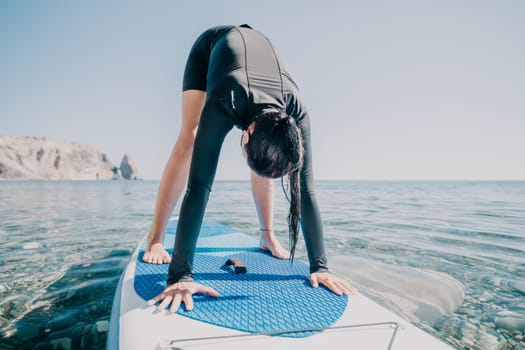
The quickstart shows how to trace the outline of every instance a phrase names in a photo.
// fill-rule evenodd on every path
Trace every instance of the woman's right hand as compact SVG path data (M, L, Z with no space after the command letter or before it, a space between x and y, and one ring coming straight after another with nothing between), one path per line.
M147 263L156 264L167 264L171 262L171 257L165 249L162 243L154 243L152 244L148 243L145 252L143 256L143 261Z
M194 305L192 295L195 294L206 294L212 297L218 297L219 293L214 289L195 282L180 282L167 286L163 292L152 299L148 301L148 305L153 305L158 302L161 302L157 308L158 311L161 311L171 304L169 312L174 313L179 309L181 302L184 303L187 311L192 310Z

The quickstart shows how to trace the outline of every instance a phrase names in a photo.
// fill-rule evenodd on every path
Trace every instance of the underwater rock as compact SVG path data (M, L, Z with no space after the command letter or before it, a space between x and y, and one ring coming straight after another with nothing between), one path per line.
M459 338L461 339L462 345L464 345L470 348L471 348L475 345L477 336L477 328L474 326L466 322L463 322L460 327L459 332Z
M4 300L0 306L1 315L8 319L16 318L26 312L27 306L30 301L30 297L23 295L19 295L17 296L9 297L8 299Z
M101 320L103 321L97 321L95 325L98 332L103 332L107 333L109 328L109 322L105 320Z
M36 242L28 242L30 243L25 243L22 247L22 249L28 250L37 249L41 247L40 243Z
M48 337L51 339L55 339L67 337L73 339L80 339L83 330L85 326L85 322L80 322L70 327L49 333Z
M41 323L35 322L33 319L33 321L17 324L16 329L16 334L17 338L21 339L23 342L30 341L38 336L43 333L43 327Z
M118 282L119 276L110 276L112 277L94 278L86 278L86 280L79 279L82 281L80 282L76 281L72 281L71 285L63 286L55 291L47 294L46 299L50 298L55 299L58 297L63 298L63 300L67 300L75 298L77 300L79 299L84 300L84 305L89 305L85 303L95 300L98 300L97 297L101 292L110 290L115 287ZM87 277L83 275L82 277Z
M99 332L98 330L97 323L100 322L102 321L98 321L94 324L87 325L84 329L82 333L81 346L83 348L100 348L104 347L105 340L107 336L107 332ZM105 326L101 326L102 328Z
M106 258L117 257L126 257L131 255L132 251L132 249L113 249L106 257Z
M69 350L71 349L72 341L72 339L70 338L64 337L66 338L62 338L51 340L50 342L54 349L58 349Z
M66 313L58 315L47 322L45 327L45 331L48 332L54 331L70 327L71 326L77 322L77 321L74 314L67 312Z
M518 331L525 332L525 316L512 312L508 311L504 311L497 314L495 318L495 323L497 328L504 329L511 332L514 331Z
M466 307L465 306L461 306L457 308L456 313L465 315L470 318L471 318L477 315L477 313L475 309Z
M44 342L40 342L42 343L38 343L33 349L34 350L54 350L53 346L51 344Z
M483 332L478 332L478 338L476 344L482 349L497 349L500 344L498 337L494 336L494 335Z
M502 344L501 339L495 335L492 334L484 328L475 326L464 320L460 320L450 315L443 315L434 325L435 329L439 331L444 336L448 338L452 342L458 345L459 348L478 349L499 349Z

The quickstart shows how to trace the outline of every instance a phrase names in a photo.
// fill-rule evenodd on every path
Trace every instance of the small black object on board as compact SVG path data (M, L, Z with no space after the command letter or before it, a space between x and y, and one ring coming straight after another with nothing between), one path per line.
M225 263L226 266L233 266L235 274L237 274L246 273L247 271L245 264L239 259L237 258L229 258Z

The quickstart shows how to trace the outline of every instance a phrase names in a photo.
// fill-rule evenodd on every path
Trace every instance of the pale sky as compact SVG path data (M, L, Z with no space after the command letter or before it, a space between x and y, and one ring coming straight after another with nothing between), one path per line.
M316 179L460 180L501 179L525 179L525 1L438 0L434 1L285 1L11 1L0 1L0 135L46 136L53 139L93 144L118 165L126 152L139 167L139 176L148 179L159 179L180 127L180 102L182 73L189 49L197 36L211 25L247 23L266 34L281 52L301 90L311 117ZM239 147L240 131L234 128L223 145L217 179L248 179L248 170Z

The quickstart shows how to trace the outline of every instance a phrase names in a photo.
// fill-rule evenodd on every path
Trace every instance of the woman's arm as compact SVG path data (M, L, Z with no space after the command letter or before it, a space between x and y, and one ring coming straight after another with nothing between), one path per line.
M206 92L198 90L189 90L182 93L182 125L178 138L165 167L160 184L156 201L155 213L150 231L148 235L147 244L143 258L145 262L157 264L165 263L169 263L171 259L169 255L164 248L163 241L165 228L170 215L187 181L195 136L204 104L205 100Z
M301 171L301 225L304 237L310 264L310 282L312 287L316 288L321 284L336 294L340 295L344 294L349 295L357 294L357 290L340 278L332 274L328 271L326 255L324 245L324 238L322 222L314 190L314 182L312 161L311 140L310 124L308 114L304 113L302 118L299 121L299 126L302 132L304 149L303 167Z
M298 123L300 129L302 134L304 151L303 156L303 165L300 176L301 182L301 226L307 250L310 266L310 272L324 272L328 271L327 260L324 245L324 236L321 218L314 188L314 180L312 160L311 137L310 123L308 114L304 113Z

